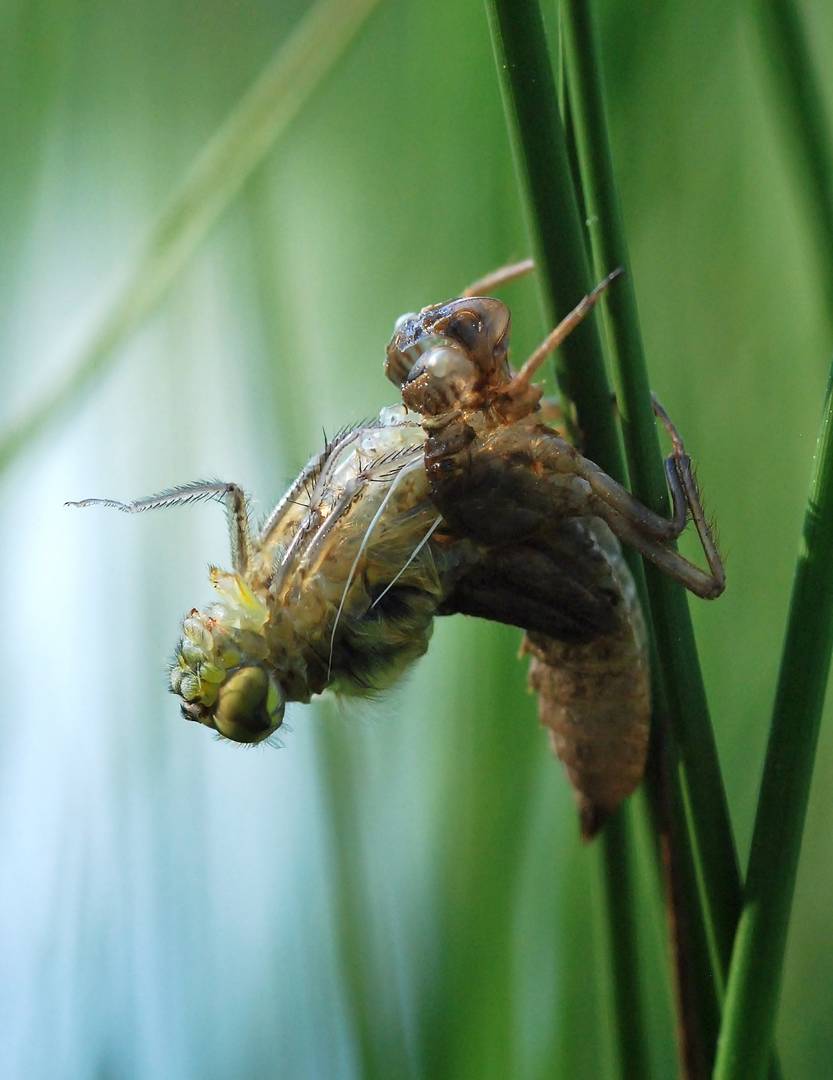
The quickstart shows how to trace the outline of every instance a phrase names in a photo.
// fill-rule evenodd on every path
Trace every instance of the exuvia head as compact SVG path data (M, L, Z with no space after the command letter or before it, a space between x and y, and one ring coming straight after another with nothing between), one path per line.
M509 377L507 358L510 321L509 309L500 300L484 297L467 297L425 308L417 314L406 314L398 320L386 352L385 373L402 390L405 403L425 415L440 413L490 383L501 382Z
M265 609L238 576L212 570L212 580L222 599L203 614L194 608L185 619L170 675L170 689L183 698L182 713L186 719L200 722L235 742L254 744L266 739L282 724L286 699L283 690L266 665L267 645L261 631L265 622Z

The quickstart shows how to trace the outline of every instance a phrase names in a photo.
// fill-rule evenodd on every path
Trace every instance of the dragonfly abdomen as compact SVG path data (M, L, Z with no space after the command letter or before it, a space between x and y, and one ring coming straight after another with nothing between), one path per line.
M540 723L548 729L554 751L565 766L579 805L582 839L591 840L609 815L641 783L648 749L650 714L650 678L643 618L632 579L617 541L599 519L587 519L582 525L597 541L596 553L606 563L608 588L613 582L617 595L613 625L606 631L586 641L564 640L542 633L528 632L523 649L532 656L528 683L538 694Z

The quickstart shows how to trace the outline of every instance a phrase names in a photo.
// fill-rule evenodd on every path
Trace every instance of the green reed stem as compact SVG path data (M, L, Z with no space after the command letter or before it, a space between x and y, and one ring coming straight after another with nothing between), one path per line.
M540 9L536 0L487 0L487 8L519 178L523 187L532 244L548 323L554 326L593 285L584 242ZM588 318L568 337L556 356L556 371L562 395L575 406L584 447L588 454L616 478L625 477L624 463L610 403L610 390L605 373L601 339L596 320Z
M606 822L601 836L607 906L608 942L613 974L614 1017L621 1076L642 1080L650 1075L647 1053L639 978L640 956L635 928L636 888L636 875L633 845L633 831L630 819L631 803L626 803Z
M788 160L793 169L797 193L803 200L808 227L814 239L820 271L820 285L824 293L828 317L833 323L833 265L830 254L833 249L833 155L830 151L830 119L820 81L815 73L804 28L794 0L767 0L752 6L751 14L761 34L762 56L766 74L763 84L772 88L771 99L773 110L780 120L779 136L789 149Z
M733 954L715 1077L750 1080L763 1074L774 1025L790 914L818 735L833 646L833 576L830 569L830 553L833 548L833 365L830 374L796 571L768 746L755 823L742 912Z
M657 834L660 863L665 894L677 1017L676 1033L681 1076L689 1080L709 1075L714 1047L708 1036L718 1030L720 1011L713 975L710 946L703 909L699 902L700 895L693 849L687 831L687 816L680 779L677 748L672 739L661 673L657 673L651 684L654 697L651 770L660 775L648 776L654 823ZM651 659L659 662L654 648Z
M645 575L671 730L671 753L679 752L681 774L669 770L666 779L673 785L683 784L684 798L675 793L669 804L680 809L688 802L688 828L694 844L702 887L704 912L715 948L716 980L712 982L709 956L699 953L696 961L707 969L697 972L695 983L712 999L695 1010L684 1010L683 1020L698 1017L701 1068L710 1064L717 1034L713 994L719 993L729 960L733 933L740 906L740 877L725 793L684 589L654 567L646 564ZM609 146L597 44L590 6L583 0L562 0L561 19L569 100L596 275L622 265L628 273L608 297L607 313L618 405L621 416L632 489L653 510L668 515L668 497L642 342L635 294ZM685 875L690 890L682 898L685 906L684 924L702 918L695 882ZM683 821L675 823L676 842L686 843Z
M555 326L592 284L540 8L536 0L487 0L486 6L519 177L525 193L530 233L549 324ZM646 1077L649 1069L638 967L638 951L633 936L635 926L632 857L622 812L608 824L603 836L619 1054L623 1076ZM556 359L557 378L564 398L574 404L585 451L613 476L624 480L624 463L611 407L600 336L594 320L588 319L568 338Z
M200 152L173 193L130 268L122 276L86 341L66 362L63 373L0 438L0 472L80 395L91 383L117 361L116 350L159 303L214 224L342 54L379 0L321 0L306 14L226 120Z
M744 893L744 903L732 958L715 1075L721 1079L758 1077L763 1071L775 1023L791 908L833 641L833 577L828 566L833 539L833 365L831 368L795 576ZM833 165L827 116L802 24L792 2L773 0L754 9L764 37L767 75L774 75L783 137L791 150L799 188L817 245L828 318L833 318Z

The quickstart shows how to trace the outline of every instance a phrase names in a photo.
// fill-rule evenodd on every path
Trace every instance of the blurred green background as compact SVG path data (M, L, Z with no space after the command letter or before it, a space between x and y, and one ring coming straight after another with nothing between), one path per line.
M602 1077L616 1074L599 851L580 848L570 790L537 725L515 631L459 618L439 622L430 652L401 688L368 705L295 707L284 750L241 753L183 722L165 687L165 665L184 611L207 600L206 563L227 561L224 515L212 507L138 517L64 510L62 500L91 496L136 497L185 480L214 475L241 483L267 511L323 436L395 399L380 370L385 344L398 314L456 293L472 278L529 252L483 9L479 4L383 0L168 290L160 307L113 353L111 365L0 475L5 585L0 918L4 977L0 985L0 1073L10 1077ZM727 557L729 588L720 603L692 605L741 856L747 853L794 558L832 342L822 262L751 5L627 4L597 3L613 144L653 385L686 436ZM302 16L307 4L6 0L0 39L1 424L7 428L67 370L172 189ZM833 744L823 728L789 945L777 1041L787 1077L828 1076L831 1063ZM640 831L640 939L656 1076L673 1076L675 1058L663 921L648 844ZM509 286L517 358L544 334L534 281ZM833 8L802 7L831 109Z

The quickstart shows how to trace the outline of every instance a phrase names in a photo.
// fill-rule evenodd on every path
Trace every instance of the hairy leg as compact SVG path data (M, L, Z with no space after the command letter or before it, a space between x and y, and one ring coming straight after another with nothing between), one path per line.
M243 574L247 568L251 552L251 544L246 497L244 492L237 484L217 481L196 481L165 490L154 495L127 502L103 498L91 498L64 504L68 506L86 507L93 505L101 505L128 513L138 513L208 501L219 501L227 507L229 514L229 530L233 565L236 572Z

